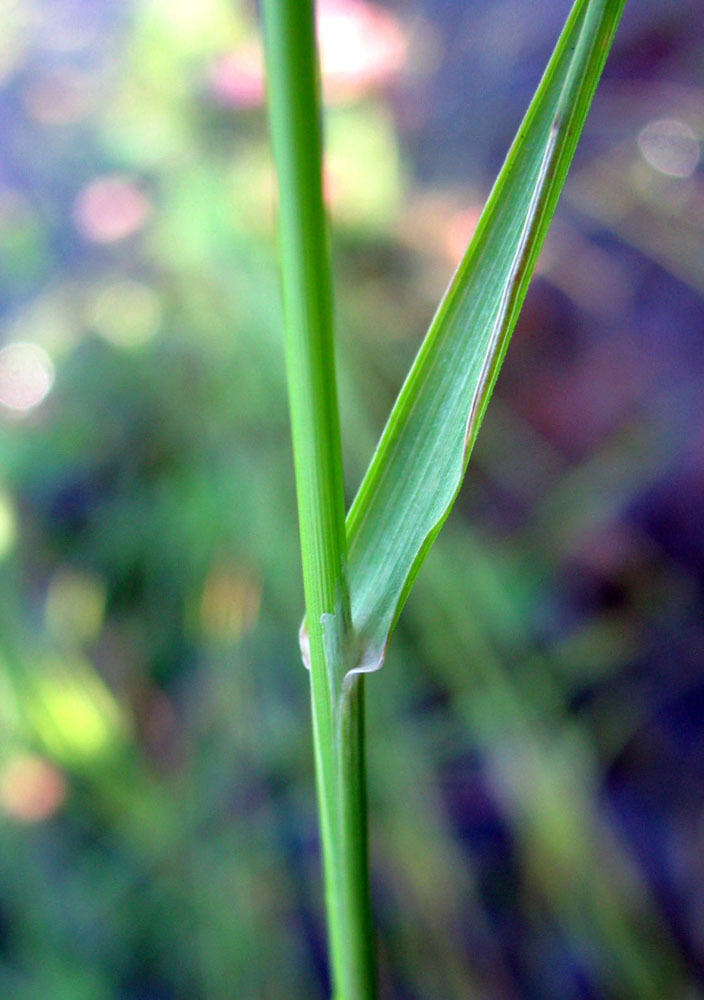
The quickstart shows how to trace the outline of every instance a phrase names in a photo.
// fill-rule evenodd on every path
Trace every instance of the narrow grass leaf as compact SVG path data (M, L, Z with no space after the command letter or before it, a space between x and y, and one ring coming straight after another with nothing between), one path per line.
M476 436L497 376L625 1L621 0L576 0L543 78L511 148L464 257L444 297L395 404L347 520L348 551L353 627L358 645L356 673L373 670L382 664L388 639L423 560L456 498Z

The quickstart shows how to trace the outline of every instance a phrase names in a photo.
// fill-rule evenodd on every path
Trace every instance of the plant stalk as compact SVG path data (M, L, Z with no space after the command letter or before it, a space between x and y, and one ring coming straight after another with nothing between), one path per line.
M283 294L287 377L293 445L307 629L306 656L310 669L314 744L331 974L335 1000L373 1000L375 991L368 880L364 731L363 677L344 678L354 662L349 593L345 572L346 536L340 434L335 373L330 260L322 192L321 109L313 0L263 0L269 116L279 192L279 237Z

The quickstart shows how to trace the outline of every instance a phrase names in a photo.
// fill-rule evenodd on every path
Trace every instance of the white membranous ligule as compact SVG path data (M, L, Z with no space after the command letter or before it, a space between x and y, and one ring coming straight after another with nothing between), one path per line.
M343 687L353 676L376 672L383 664L385 656L385 648L366 646L358 657L355 665L347 669L342 678ZM338 661L333 658L337 653L332 647L332 641L337 647L338 643L337 638L332 639L340 634L335 624L336 616L331 614L322 614L321 619L321 628L323 635L323 641L326 652L326 658L333 663ZM305 620L301 625L299 631L299 644L303 663L306 669L310 672L310 645Z

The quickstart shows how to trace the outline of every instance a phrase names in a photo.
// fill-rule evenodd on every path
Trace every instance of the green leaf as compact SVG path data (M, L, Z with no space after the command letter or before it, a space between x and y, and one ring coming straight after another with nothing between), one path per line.
M347 518L348 576L351 594L353 630L358 644L357 672L371 671L382 664L388 639L423 560L457 496L474 441L494 385L625 1L621 0L576 0L543 78L511 148L464 257L444 297L392 411L373 458Z

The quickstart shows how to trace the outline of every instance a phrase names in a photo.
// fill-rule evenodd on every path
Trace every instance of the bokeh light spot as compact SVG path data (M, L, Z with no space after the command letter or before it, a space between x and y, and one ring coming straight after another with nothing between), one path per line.
M111 692L89 662L77 657L64 661L47 661L42 672L36 675L36 682L31 698L24 704L25 716L37 735L54 757L69 763L85 762L110 752L124 735L124 719L120 708Z
M28 82L23 93L23 102L28 114L35 120L42 124L55 126L73 124L85 116L90 109L93 98L90 83L83 75L67 67L58 67L39 73Z
M408 41L399 21L393 14L365 0L324 0L318 6L317 31L320 53L322 81L326 100L335 101L353 100L376 88L386 86L402 69L407 59ZM255 106L263 100L264 92L262 55L258 42L248 42L213 62L208 73L208 84L212 97L222 105L243 108Z
M46 396L54 383L54 368L48 353L36 344L25 342L15 342L4 347L0 352L0 404L16 411L27 411L37 406Z
M674 119L662 119L650 123L639 133L638 142L641 153L650 166L661 173L672 177L687 178L693 173L698 164L700 156L700 144L692 129L684 122Z
M328 0L320 6L318 25L323 81L329 96L343 100L357 97L368 89L387 84L402 68L406 57L407 41L399 23L393 15L380 7L360 0Z
M132 178L119 175L112 175L92 181L79 193L74 204L73 215L74 223L78 231L87 241L102 244L110 244L124 239L134 234L143 227L151 211L151 203Z
M234 641L255 625L258 616L261 596L261 585L248 574L232 568L220 568L213 571L206 582L201 601L201 626L204 634L210 638L228 642Z
M87 318L90 326L103 338L119 348L136 348L147 342L157 333L160 326L162 313L160 299L154 289L140 282L125 280L115 282L105 286L98 291L89 307Z
M219 58L213 63L208 72L208 83L213 98L221 105L240 108L256 107L263 99L264 91L262 58L259 46L255 43L249 43Z
M14 819L27 823L37 822L51 817L63 803L66 793L66 781L63 775L53 764L41 757L30 754L22 754L14 757L6 764L0 776L0 805L5 813Z

